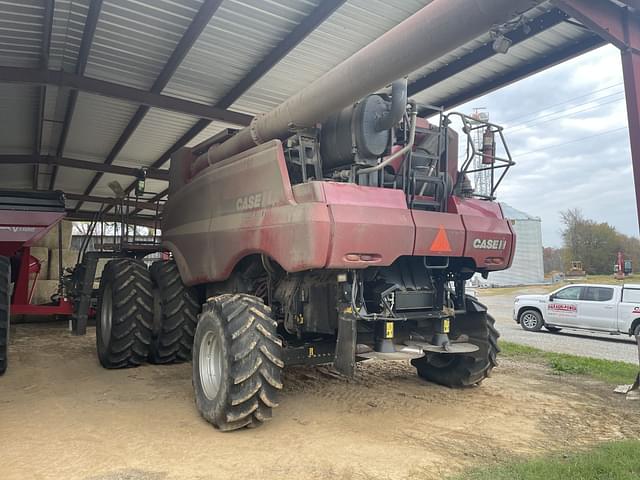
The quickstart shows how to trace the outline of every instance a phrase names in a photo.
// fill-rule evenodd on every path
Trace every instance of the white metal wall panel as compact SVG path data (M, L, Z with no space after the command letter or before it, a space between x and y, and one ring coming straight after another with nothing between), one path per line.
M535 284L544 283L543 248L542 239L541 220L517 210L506 204L502 203L504 217L510 220L516 236L516 249L511 267L507 270L490 273L486 281L476 274L473 283L489 286L509 286Z
M0 165L0 177L2 180L1 187L7 189L24 189L31 188L33 170L31 166L25 165Z
M383 34L430 2L429 0L394 0L390 1L372 0L352 0L347 2L295 48L278 64L233 105L232 109L254 113L268 111L318 78L323 74Z
M85 93L79 93L74 115L71 124L64 154L70 157L103 162L105 158L114 145L137 108L137 105L96 95Z
M44 9L41 1L35 0L0 0L0 65L8 66L33 68L38 66L41 58Z
M89 0L56 0L53 19L49 60L49 68L55 70L63 70L69 72L75 71L76 63L88 11Z
M166 88L164 93L206 103L213 103L225 94L314 9L318 1L293 0L273 1L249 0L225 0L199 38Z
M82 193L85 187L94 175L94 172L90 171L65 167L59 167L55 188L67 192L78 193Z
M118 156L115 163L130 166L148 166L152 163L174 144L197 120L193 117L163 110L152 108L147 114Z
M0 153L25 154L33 153L34 142L35 122L38 107L39 91L37 87L14 84L0 84Z
M164 0L145 1L127 0L104 0L100 14L86 70L86 75L143 89L150 89L200 7L202 0L183 0L179 2Z

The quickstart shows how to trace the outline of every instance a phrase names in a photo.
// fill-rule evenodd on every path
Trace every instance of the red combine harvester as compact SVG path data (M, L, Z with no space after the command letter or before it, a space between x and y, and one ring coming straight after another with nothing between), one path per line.
M6 371L10 315L72 315L72 303L60 293L57 299L46 305L33 305L31 302L36 284L40 275L41 265L39 260L30 254L30 248L65 217L65 202L63 192L58 192L0 191L0 375Z
M193 381L197 407L204 418L223 431L255 426L270 418L281 386L284 365L333 363L338 372L351 376L359 359L411 360L421 378L452 387L472 386L487 378L496 362L498 332L485 306L465 293L465 282L475 273L487 274L510 267L516 238L495 199L495 190L512 163L499 126L485 122L481 126L460 114L444 115L440 109L407 101L407 79L396 80L527 10L534 2L522 0L436 0L267 114L256 117L247 129L216 137L193 149L183 149L172 158L168 201L163 212L162 245L173 254L173 260L155 263L150 269L135 259L119 259L106 264L98 296L97 345L100 361L105 368L133 367L147 360L158 363L193 359ZM476 195L468 176L479 170L490 170L492 183L489 194ZM449 127L453 118L461 119L469 148L467 158L458 166L458 135ZM474 128L483 128L488 143L477 152L469 135Z

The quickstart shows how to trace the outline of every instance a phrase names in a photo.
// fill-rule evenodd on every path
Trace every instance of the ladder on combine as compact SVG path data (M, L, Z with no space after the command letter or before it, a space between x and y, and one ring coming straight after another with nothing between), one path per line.
M107 208L101 208L92 219L78 255L77 263L74 269L66 275L67 287L74 299L74 312L72 316L72 333L76 335L84 335L96 296L94 284L100 259L133 258L141 259L153 254L161 256L160 235L160 221L164 200L156 199L154 195L138 192L137 195L120 196L107 222L106 217ZM137 214L142 211L150 211L154 214L143 219Z

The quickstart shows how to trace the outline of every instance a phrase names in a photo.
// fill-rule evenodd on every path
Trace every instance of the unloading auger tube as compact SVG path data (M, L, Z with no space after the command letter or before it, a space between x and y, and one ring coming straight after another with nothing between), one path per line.
M540 3L540 0L435 0L331 70L307 87L268 113L255 117L251 124L223 143L214 146L193 161L190 172L192 177L208 166L271 140L289 137L292 128L312 127L322 122L330 115L356 102L370 93L376 91L489 31L492 27L503 24Z

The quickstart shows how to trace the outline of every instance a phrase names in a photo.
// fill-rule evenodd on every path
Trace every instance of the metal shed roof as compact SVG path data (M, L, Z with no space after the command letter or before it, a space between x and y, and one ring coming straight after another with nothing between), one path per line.
M112 196L107 184L116 179L131 191L136 167L150 167L149 189L164 194L169 153L180 146L193 146L221 130L247 123L251 116L272 108L426 5L428 0L156 0L0 0L0 187L62 189L69 194L68 207L77 218L100 208L99 198ZM602 40L555 8L547 1L525 13L528 28L520 27L507 34L514 42L507 55L493 52L489 32L410 75L410 92L416 100L448 108L603 44Z

